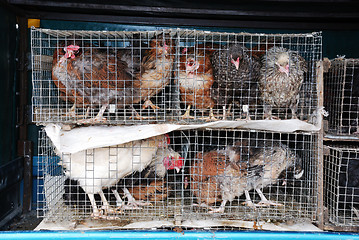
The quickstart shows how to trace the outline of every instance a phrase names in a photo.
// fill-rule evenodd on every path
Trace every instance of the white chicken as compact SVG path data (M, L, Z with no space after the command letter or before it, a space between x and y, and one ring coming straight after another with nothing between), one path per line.
M93 209L92 217L96 218L100 218L110 213L115 213L119 211L111 206L103 193L103 189L108 188L114 185L121 179L134 172L140 172L157 159L156 154L159 149L165 149L169 148L170 138L166 135L161 135L142 140L139 140L127 143L109 147L105 147L86 150L71 154L60 154L59 150L55 152L61 157L65 175L71 179L78 181L80 185L88 196ZM176 151L168 151L169 156L158 155L164 157L163 163L167 169L176 168L176 164L168 164L168 158L178 159L172 155ZM95 194L99 194L101 198L102 204L101 210L97 207L94 196ZM131 200L136 201L133 197Z

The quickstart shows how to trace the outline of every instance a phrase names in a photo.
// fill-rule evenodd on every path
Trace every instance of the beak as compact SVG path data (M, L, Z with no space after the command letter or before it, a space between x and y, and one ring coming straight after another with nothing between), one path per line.
M303 176L304 172L303 168L299 173L295 174L294 177L295 179L299 179Z
M231 55L232 61L231 59L231 63L235 65L236 70L240 69L239 68L239 59L238 57L236 61L234 61Z
M285 67L282 66L277 63L276 63L279 68L279 71L283 73L286 73L287 77L289 77L289 69L288 65Z
M180 168L176 167L175 168L176 172L179 173L180 172Z

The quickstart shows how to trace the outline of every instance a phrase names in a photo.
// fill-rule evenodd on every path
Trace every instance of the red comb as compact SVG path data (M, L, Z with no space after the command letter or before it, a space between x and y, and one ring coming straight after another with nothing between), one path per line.
M70 45L66 47L66 50L70 50L75 51L79 50L80 47L76 45Z

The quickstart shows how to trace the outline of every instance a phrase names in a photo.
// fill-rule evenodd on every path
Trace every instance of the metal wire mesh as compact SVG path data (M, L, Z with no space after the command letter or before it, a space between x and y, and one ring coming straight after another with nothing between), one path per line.
M325 200L325 204L328 210L329 220L332 223L337 226L346 227L359 226L359 214L358 210L359 200L358 170L359 162L358 158L359 156L359 151L358 147L338 146L325 146L328 148L327 155L324 156L324 172Z
M359 78L359 59L347 59L341 58L339 59L335 59L331 61L331 66L328 72L324 74L324 90L325 88L324 97L324 103L326 108L329 112L328 123L328 133L338 135L348 135L357 134L359 122L358 117L359 92L358 88Z
M149 146L147 139L140 144L135 142L101 149L87 150L80 153L61 155L62 162L57 157L51 144L44 133L40 133L39 146L40 156L39 160L43 177L39 177L39 216L45 217L49 220L102 218L116 221L119 225L143 220L172 221L178 224L187 219L198 221L205 219L232 220L267 220L285 221L291 219L306 218L316 222L317 211L318 155L318 136L314 134L289 134L260 131L226 130L192 130L169 133L170 144L164 148ZM129 169L134 172L140 163L145 161L147 151L156 152L155 156L163 159L167 148L171 148L183 158L183 166L179 173L169 169L164 177L160 177L160 164L154 166L154 174L148 175L146 170L123 179L119 177L124 164L129 164ZM234 199L226 203L223 213L216 213L224 197L225 183L238 181L245 178L245 186L254 204L259 204L261 199L255 188L259 189L272 204L263 204L256 207L244 206L245 198L244 192L234 193ZM95 214L87 193L94 193L94 198L100 214ZM205 159L209 152L214 160L213 165L199 164ZM260 177L253 182L247 175L253 169L259 170L255 175ZM101 189L110 206L107 209L99 191L93 189ZM132 203L127 191L137 200L142 200L142 204L137 205ZM115 188L122 200L116 198ZM124 152L131 150L127 157ZM276 152L282 153L279 155L272 155ZM251 186L258 181L259 185ZM77 173L79 167L82 174ZM120 161L126 158L126 163ZM231 169L237 173L230 173ZM241 178L237 174L244 174ZM233 155L231 150L236 149ZM211 175L210 181L207 175ZM268 183L262 183L265 179ZM206 207L202 203L208 203ZM212 168L213 172L208 173Z
M321 33L301 34L267 34L229 33L174 29L140 32L112 31L72 31L41 29L32 29L31 34L32 67L33 73L33 122L40 123L55 122L85 124L101 123L105 121L109 124L126 124L168 122L182 123L220 120L253 119L264 119L264 111L263 92L269 92L267 81L270 72L269 67L270 59L268 53L272 47L282 47L289 51L289 64L287 68L288 76L299 74L299 84L293 88L291 83L282 82L279 90L295 104L281 100L269 103L273 117L284 119L293 117L292 108L299 119L304 120L318 108L315 62L321 59ZM239 70L235 71L231 47L236 45L240 46L243 52ZM73 50L72 59L66 52ZM295 89L286 92L282 89Z

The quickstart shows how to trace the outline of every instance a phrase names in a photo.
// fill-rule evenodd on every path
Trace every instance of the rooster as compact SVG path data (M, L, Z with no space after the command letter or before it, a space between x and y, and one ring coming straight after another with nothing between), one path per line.
M145 100L143 108L150 106L154 109L159 108L150 101L150 98L158 93L168 84L172 67L174 47L173 43L168 34L161 34L150 41L150 49L147 50L142 60L138 56L142 55L141 53L135 54L129 49L121 49L111 50L86 46L70 45L62 49L61 48L54 52L53 61L52 77L55 84L59 88L60 97L65 101L69 101L74 104L70 111L69 115L74 116L76 106L92 106L97 105L101 106L99 111L96 117L89 119L84 119L77 122L78 124L89 123L105 122L106 120L103 115L109 104L115 104L119 108L124 108L130 106L138 119L142 119L133 107L133 105Z
M304 79L304 73L307 72L306 62L298 53L281 47L273 47L268 50L266 54L262 59L262 67L260 72L259 87L262 99L264 103L264 118L268 119L272 119L272 108L273 106L277 107L290 108L292 115L292 119L296 119L297 115L296 114L300 89Z
M213 113L213 108L216 102L211 97L211 88L214 81L212 64L210 60L213 50L207 49L199 46L197 47L185 48L182 50L182 54L180 58L180 66L178 76L176 82L179 86L181 97L181 101L188 107L185 113L182 117L183 119L194 118L190 113L191 107L195 106L197 110L204 111L209 108L209 117L202 118L209 121L217 120Z
M179 164L168 161L174 157L181 161L178 157L178 153L170 150L163 152L169 155L156 154L164 149L169 149L169 137L166 135L161 135L147 139L134 141L129 143L119 145L112 147L105 147L86 150L71 154L62 154L55 148L55 152L60 156L62 160L61 164L63 167L65 175L72 180L76 180L87 195L91 203L93 210L92 217L99 218L110 213L115 213L118 211L111 207L103 192L103 188L108 188L114 185L121 179L135 172L140 172L150 165L162 160L162 164L164 164L166 169L175 169ZM97 207L94 195L99 194L101 198L102 204L101 210ZM131 200L133 205L137 204L135 199L128 195L127 198Z
M243 110L246 109L244 105L248 105L256 99L257 86L258 76L259 78L260 62L256 56L250 56L249 51L247 48L238 44L234 44L225 47L229 50L222 49L216 50L213 54L211 60L213 68L215 82L212 87L211 92L212 98L216 101L217 105L223 106L223 118L226 119L226 105L233 103L238 103L242 106ZM249 112L244 111L247 119L250 119Z

